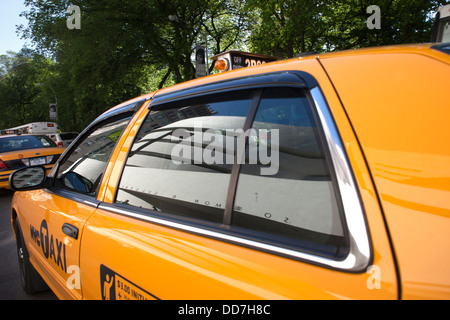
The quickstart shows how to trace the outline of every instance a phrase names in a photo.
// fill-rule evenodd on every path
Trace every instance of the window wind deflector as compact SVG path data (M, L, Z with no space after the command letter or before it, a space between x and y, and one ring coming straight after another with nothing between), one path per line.
M96 119L92 122L92 125L113 117L117 116L122 114L127 116L131 116L135 114L146 100L145 99L117 108L118 109L113 108L111 111L108 111L101 115Z
M153 101L149 107L153 107L157 105L163 104L189 98L216 93L221 93L239 90L253 89L270 86L273 87L280 86L287 87L310 88L316 87L318 85L316 80L308 73L294 70L295 71L286 71L260 74L238 78L229 79L205 85L197 86L165 94L157 95L153 98Z
M447 54L450 54L450 43L444 43L436 45L435 45L430 48L443 52Z

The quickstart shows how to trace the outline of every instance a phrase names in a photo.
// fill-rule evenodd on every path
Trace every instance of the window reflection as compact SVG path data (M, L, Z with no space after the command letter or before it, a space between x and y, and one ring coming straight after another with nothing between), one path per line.
M242 92L237 94L207 98L208 100L165 106L151 110L140 130L129 154L120 183L116 201L140 207L219 223L223 221L223 215L232 165L234 161L235 149L227 152L227 146L219 140L228 137L235 140L234 134L236 129L242 129L252 100L252 92ZM214 136L217 140L214 150L207 149L210 142L205 140L206 132L214 132ZM205 158L205 154L214 158L223 160L212 163ZM231 163L227 163L227 157L232 159Z
M95 195L100 183L102 176L119 137L131 118L129 118L116 121L103 126L97 129L89 135L86 139L82 141L74 151L60 166L57 177L57 181L61 186L84 193Z
M292 89L278 89L274 90L266 90L259 106L253 126L256 131L264 128L268 133L278 132L277 140L273 140L273 134L268 134L266 140L260 138L258 146L265 144L271 145L271 149L279 150L278 169L273 175L260 175L260 169L263 164L243 164L241 168L232 217L232 225L238 227L272 234L286 239L279 239L287 244L295 243L290 239L310 241L321 244L340 246L344 244L344 233L336 200L334 187L316 124L307 99L303 94ZM246 153L251 152L251 147L256 148L249 142Z

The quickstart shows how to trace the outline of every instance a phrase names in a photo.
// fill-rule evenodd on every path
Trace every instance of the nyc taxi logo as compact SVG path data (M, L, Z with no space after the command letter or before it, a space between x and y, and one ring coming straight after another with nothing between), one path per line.
M60 240L49 233L47 221L44 219L42 221L39 230L31 225L30 226L31 239L36 243L36 245L42 249L42 252L46 259L53 259L56 265L60 267L63 272L67 273L66 252L66 247L63 241Z

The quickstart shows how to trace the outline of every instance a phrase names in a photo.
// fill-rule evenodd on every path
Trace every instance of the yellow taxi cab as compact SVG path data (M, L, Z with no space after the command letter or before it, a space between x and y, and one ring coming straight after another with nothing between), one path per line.
M23 286L28 293L49 286L60 299L170 299L174 300L215 299L450 299L450 145L448 83L450 71L450 45L423 44L364 49L302 57L235 70L197 79L157 91L118 105L100 116L84 130L62 156L48 176L40 166L17 170L10 179L11 188L16 191L12 203L12 223L16 236Z
M44 165L49 172L60 156L64 149L58 148L56 144L51 139L44 135L34 135L6 134L6 131L0 135L0 188L9 188L9 177L12 172L20 168L39 165Z

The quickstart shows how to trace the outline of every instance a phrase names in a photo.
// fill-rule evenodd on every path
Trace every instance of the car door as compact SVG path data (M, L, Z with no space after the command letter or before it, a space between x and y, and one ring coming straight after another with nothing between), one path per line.
M96 209L99 203L97 199L101 182L110 157L119 138L129 122L132 114L128 112L97 122L88 128L72 147L65 153L52 174L54 182L52 186L47 189L33 191L29 199L32 199L32 206L28 202L25 218L30 229L25 235L32 235L29 239L33 262L59 298L70 299L78 299L82 298L81 291L79 260L79 251L85 222Z
M301 62L301 71L295 71L297 62L265 69L265 74L248 74L244 71L234 80L196 86L155 96L149 112L143 115L131 132L135 138L122 146L108 183L111 191L86 224L81 251L83 294L87 299L329 299L340 298L385 299L398 297L395 266L380 211L361 152L341 105L327 77L316 60Z

